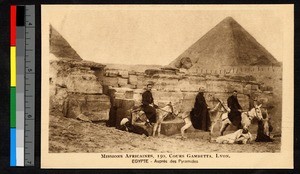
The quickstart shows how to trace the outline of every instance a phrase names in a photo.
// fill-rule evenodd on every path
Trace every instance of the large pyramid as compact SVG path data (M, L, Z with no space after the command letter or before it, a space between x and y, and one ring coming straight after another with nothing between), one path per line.
M197 41L185 51L176 59L170 63L171 66L175 66L178 68L182 67L182 62L192 63L186 67L190 68L205 67L210 66L210 67L233 66L238 66L242 65L246 66L265 65L271 65L275 66L279 65L279 62L260 44L239 24L231 17L227 17Z

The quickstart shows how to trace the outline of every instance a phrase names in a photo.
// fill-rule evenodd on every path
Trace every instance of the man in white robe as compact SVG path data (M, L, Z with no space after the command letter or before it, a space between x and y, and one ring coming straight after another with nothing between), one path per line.
M224 144L235 144L233 143L241 144L245 144L250 142L251 140L252 142L252 136L250 132L248 130L244 129L240 129L236 131L236 132L222 136L218 137L216 140L217 143Z

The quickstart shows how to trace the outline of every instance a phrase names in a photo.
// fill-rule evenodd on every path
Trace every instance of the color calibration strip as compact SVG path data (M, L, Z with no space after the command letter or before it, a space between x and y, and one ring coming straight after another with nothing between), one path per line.
M17 140L16 133L16 10L16 6L11 6L10 11L10 62L10 78L11 76L10 82L11 80L10 87L10 166L16 166L17 161L17 157L16 150L17 150L16 145L16 138Z
M11 134L10 138L10 166L32 166L34 163L34 95L34 89L35 85L34 80L35 79L34 68L35 63L34 61L35 53L34 55L35 39L34 6L31 5L27 6L18 6L12 5L10 9L11 33L10 55L11 69L11 86L10 103L11 107L10 112L10 130ZM26 95L29 94L29 97Z

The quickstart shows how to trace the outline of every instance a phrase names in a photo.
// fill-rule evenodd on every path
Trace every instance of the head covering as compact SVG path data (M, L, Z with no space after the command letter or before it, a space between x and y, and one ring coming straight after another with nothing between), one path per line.
M127 124L125 123L129 122L129 119L127 118L123 118L120 123L121 126Z
M148 81L147 86L150 85L152 85L153 87L154 83L153 81Z
M205 90L206 90L204 86L200 86L199 88L199 92L205 92Z

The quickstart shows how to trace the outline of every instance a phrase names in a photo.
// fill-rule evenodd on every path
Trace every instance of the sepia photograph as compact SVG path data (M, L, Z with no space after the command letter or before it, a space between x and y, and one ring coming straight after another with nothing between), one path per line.
M279 167L288 168L293 167L293 73L293 35L293 5L42 5L42 167L115 168L210 168L230 167L243 168ZM241 163L249 158L252 160Z

